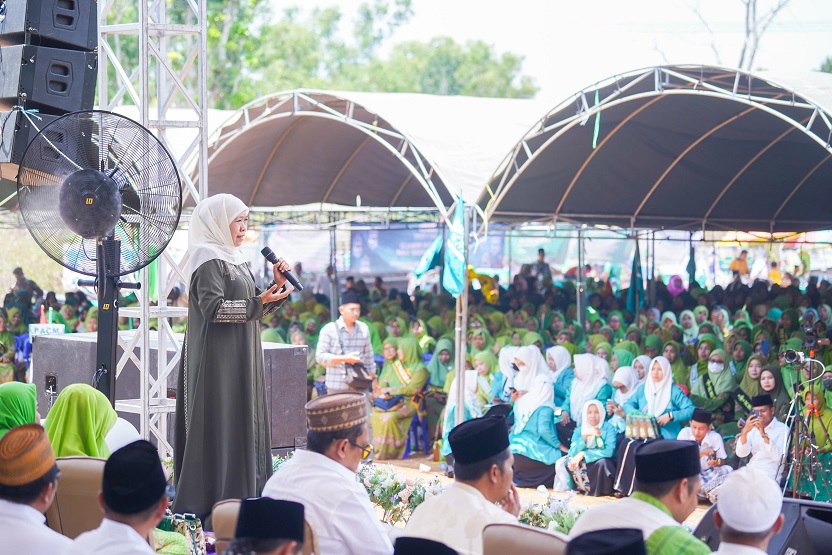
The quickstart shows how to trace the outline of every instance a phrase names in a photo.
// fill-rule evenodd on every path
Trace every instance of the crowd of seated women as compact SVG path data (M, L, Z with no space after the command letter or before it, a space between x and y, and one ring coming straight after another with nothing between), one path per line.
M729 289L675 288L675 295L660 281L653 303L634 312L626 310L626 290L616 295L604 282L593 282L585 326L578 324L573 282L553 285L547 277L541 284L531 275L519 275L500 294L499 305L489 304L477 290L470 293L463 408L459 402L453 329L455 313L451 297L418 291L412 297L356 282L351 290L363 297L362 320L368 324L379 366L372 419L377 460L403 457L410 428L423 421L427 424L427 442L436 442L436 454L447 455L446 436L460 410L465 420L493 412L508 415L517 485L571 488L595 495L629 494L631 479L628 458L632 442L658 437L675 439L684 429L687 435L695 408L708 415L705 432L722 437L727 456L720 464L734 469L748 461L735 456L734 445L753 408L750 400L762 394L770 394L774 417L784 423L797 391L799 402L794 410L813 415L817 430L832 430L832 410L818 364L790 363L784 358L787 350L803 351L806 340L825 337L832 320L832 288L828 282L811 281L804 290L795 283L785 289L760 280L747 287L736 281ZM326 299L310 297L296 302L264 325L264 339L314 345L319 327L329 319ZM309 360L310 396L322 393L324 369ZM812 446L823 463L832 465L832 443L825 432ZM813 355L824 364L832 358L830 347L819 344ZM822 499L822 491L808 491L799 483L800 493ZM645 422L646 436L637 430Z

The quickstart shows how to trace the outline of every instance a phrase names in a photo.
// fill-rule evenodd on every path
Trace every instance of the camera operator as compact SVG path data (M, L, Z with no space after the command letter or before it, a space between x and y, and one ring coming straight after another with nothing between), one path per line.
M748 466L761 469L773 479L779 483L781 475L780 461L783 454L784 440L787 429L786 425L778 421L774 415L772 398L768 393L752 397L751 402L753 408L747 420L737 441L735 451L737 456L742 458L752 454Z

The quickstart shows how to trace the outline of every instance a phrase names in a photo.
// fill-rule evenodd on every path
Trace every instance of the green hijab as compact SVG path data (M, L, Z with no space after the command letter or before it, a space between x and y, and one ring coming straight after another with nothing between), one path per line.
M638 344L632 341L625 340L618 343L615 347L616 350L625 350L632 354L634 362L636 357L640 356L640 350Z
M704 334L699 338L699 342L697 345L697 350L699 343L706 343L710 346L711 350L711 355L716 349L717 342L712 334ZM704 376L703 375L708 372L708 360L700 360L697 355L696 364L698 377ZM728 373L730 374L730 370Z
M656 349L659 355L661 355L664 343L661 337L654 334L651 334L644 339L644 344L645 348L650 347Z
M429 332L436 340L447 332L447 327L444 321L440 315L436 315L427 319L426 324Z
M611 344L606 341L602 341L594 345L594 349L592 354L596 353L598 349L602 349L606 352L608 361L610 360L613 352L613 348Z
M626 366L632 366L635 359L635 356L628 350L617 348L618 349L613 349L612 353L616 356L619 368Z
M759 374L756 379L752 378L746 371L741 379L739 387L749 398L756 396L762 393L760 385ZM753 355L746 360L746 364L753 359L759 361L760 365L760 374L765 367L766 369L767 361L762 355Z
M26 384L18 382L9 382L0 385L0 439L13 427L36 422L36 386L32 384Z
M528 332L523 336L522 343L523 346L527 346L534 345L535 342L539 342L541 346L540 349L545 348L545 342L542 336L535 332Z
M398 348L401 349L403 358L402 362L405 367L409 370L411 374L415 373L419 367L425 368L421 351L417 339L411 336L407 337L398 338Z
M679 344L674 341L668 341L663 345L662 354L663 355L665 349L669 346L675 351L676 355L674 360L671 364L671 368L675 384L682 384L689 388L690 386L690 373L688 368L686 367L681 355Z
M384 383L385 385L389 380L390 376L393 372L393 362L396 358L397 354L393 359L389 360L385 358L381 370L377 373L380 384ZM382 353L385 346L389 345L396 349L398 348L398 339L391 337L387 337L382 343Z
M7 329L15 335L21 335L27 333L28 329L27 325L23 321L22 315L22 311L17 307L13 307L8 309L8 316ZM12 317L16 314L21 316L21 320L16 326L11 324Z
M481 361L485 363L489 370L489 374L492 375L496 373L499 369L499 363L498 359L494 354L489 351L481 351L472 356L474 361Z
M444 338L438 341L434 350L433 355L427 366L428 371L430 375L430 379L429 383L433 386L442 388L445 384L448 372L454 367L454 359L455 351L454 344L450 339ZM438 356L441 351L448 351L451 356L450 361L446 364L441 363Z
M725 351L721 349L715 349L709 354L709 359L715 355L721 356L724 364L724 368L721 372L715 373L709 371L708 374L714 386L714 390L717 394L735 391L736 383L731 373L727 363L730 359Z
M736 370L736 375L744 375L750 356L753 352L751 344L747 341L741 339L737 339L734 344L735 348L738 345L742 347L743 351L743 358L732 361ZM762 365L765 366L766 362L763 362Z
M45 429L57 457L80 456L107 458L110 454L104 438L117 421L117 414L104 394L90 386L85 384L72 384L63 389L49 413Z
M261 332L261 341L266 342L285 344L287 343L286 339L282 335L280 331L276 328L267 328Z

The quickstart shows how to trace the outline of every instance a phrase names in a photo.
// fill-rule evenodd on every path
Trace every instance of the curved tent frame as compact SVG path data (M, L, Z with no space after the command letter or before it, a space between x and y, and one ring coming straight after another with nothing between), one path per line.
M709 66L674 66L649 68L618 75L576 93L546 114L515 146L492 177L479 202L488 219L531 220L613 225L625 228L740 229L766 231L808 231L832 227L826 196L832 175L832 114L824 106L832 107L832 75L817 73L783 78Z
M408 204L423 210L438 210L444 216L446 206L452 202L450 195L440 187L442 180L437 169L426 158L409 137L382 117L344 94L330 92L297 90L277 93L256 100L244 106L217 131L209 146L209 164L211 179L226 182L220 189L239 196L251 206L299 206L337 204L346 206L355 205L356 195L344 182L352 165L374 147L382 150L401 165L402 178L398 187L382 200L380 191L371 192L373 206L399 207L403 197L425 201L420 204ZM339 164L333 167L324 191L313 191L310 187L286 185L281 193L263 186L271 179L282 147L290 147L289 136L303 132L304 119L310 128L323 121L326 130L337 130L332 122L353 131L335 138L337 131L330 134L317 132L317 136L330 147L336 142L347 143ZM266 130L270 125L278 133L265 153L260 134L255 135L256 144L246 140L246 132L258 129ZM233 175L253 170L258 174L250 191L234 186ZM266 155L253 160L247 160L244 169L228 161L258 153ZM411 184L416 181L419 191L414 191Z

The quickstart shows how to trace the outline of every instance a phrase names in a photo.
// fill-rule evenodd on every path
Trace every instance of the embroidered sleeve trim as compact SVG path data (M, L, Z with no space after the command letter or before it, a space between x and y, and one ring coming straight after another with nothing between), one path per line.
M235 300L237 301L226 300L221 303L216 316L216 321L220 322L235 323L245 323L247 320L247 300Z

